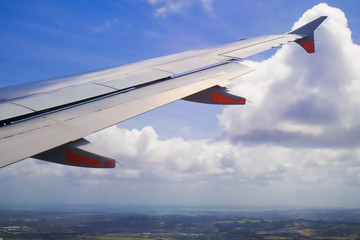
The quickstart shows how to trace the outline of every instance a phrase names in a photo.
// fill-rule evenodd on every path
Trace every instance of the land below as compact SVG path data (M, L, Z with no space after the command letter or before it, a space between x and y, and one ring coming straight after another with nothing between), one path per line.
M32 210L0 210L0 239L97 239L101 240L114 239L132 240L143 239L151 240L156 239L269 239L360 239L360 209L328 209L264 210L219 211L200 209L179 208L174 212L148 211L122 211L114 212L107 210L86 211L82 210L78 211Z

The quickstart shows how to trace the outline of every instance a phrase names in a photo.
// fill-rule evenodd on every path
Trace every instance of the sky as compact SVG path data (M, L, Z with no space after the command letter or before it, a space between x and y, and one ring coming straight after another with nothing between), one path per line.
M360 57L360 20L358 16L360 5L357 0L331 1L191 0L46 1L0 0L0 87L101 69L184 51L202 48L233 41L241 38L283 33L325 14L329 18L315 31L316 53L308 54L299 46L294 43L245 59L243 64L255 67L256 71L238 78L229 87L252 102L242 106L222 106L198 104L180 100L91 135L86 138L124 164L114 169L90 169L67 166L31 159L27 159L0 169L0 205L31 204L177 205L272 206L335 207L360 208L360 97L360 70L357 65Z

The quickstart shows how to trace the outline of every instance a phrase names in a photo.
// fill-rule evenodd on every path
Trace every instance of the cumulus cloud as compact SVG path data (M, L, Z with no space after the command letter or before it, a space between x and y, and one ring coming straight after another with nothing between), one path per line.
M347 22L344 13L340 10L324 4L320 4L305 13L301 19L295 24L295 28L322 15L330 16L319 28L315 33L315 37L320 40L316 42L319 51L312 55L308 55L302 48L295 46L284 46L271 58L262 62L243 62L257 68L257 71L239 80L233 87L236 91L241 92L255 103L248 105L246 109L242 109L231 107L225 109L220 118L220 122L225 136L230 138L235 142L246 142L252 144L259 144L266 143L291 147L352 148L359 146L360 142L360 127L358 119L359 111L359 101L357 95L359 90L360 70L356 65L356 61L360 56L360 47L352 42L351 33L347 26Z
M116 158L121 159L126 163L126 168L129 168L140 171L139 178L160 180L159 179L174 181L197 178L201 179L206 178L212 175L222 175L233 170L226 167L222 167L220 160L227 148L221 148L218 144L212 143L207 140L200 141L190 140L187 141L181 138L173 138L164 140L160 140L152 127L146 127L141 130L130 130L117 127L112 127L91 136L91 141L95 142L105 150L112 153ZM104 134L110 137L111 141L103 139Z

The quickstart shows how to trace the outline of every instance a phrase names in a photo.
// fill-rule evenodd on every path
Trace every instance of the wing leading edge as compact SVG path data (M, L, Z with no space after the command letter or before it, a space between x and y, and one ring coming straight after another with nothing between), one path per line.
M100 130L179 99L212 104L245 104L246 99L229 92L225 87L232 79L255 70L238 62L242 59L260 52L294 41L299 44L309 53L314 52L314 31L327 17L319 17L313 21L287 34L266 36L243 40L206 49L191 51L153 59L91 73L5 88L0 89L0 168L26 158L31 157L53 162L77 166L109 168L115 167L115 160L102 153L94 146L82 138Z

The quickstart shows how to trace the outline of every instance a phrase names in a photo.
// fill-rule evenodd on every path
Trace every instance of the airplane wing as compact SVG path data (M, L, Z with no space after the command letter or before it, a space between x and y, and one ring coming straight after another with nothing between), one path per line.
M323 16L287 34L264 36L234 42L205 49L185 52L94 72L15 86L0 88L0 168L29 157L47 161L76 166L103 168L114 168L116 161L102 152L89 142L82 138L95 132L179 99L212 104L245 104L246 99L229 92L225 87L232 79L255 70L240 63L239 60L275 47L294 41L299 44L309 53L314 52L314 30L327 18Z

